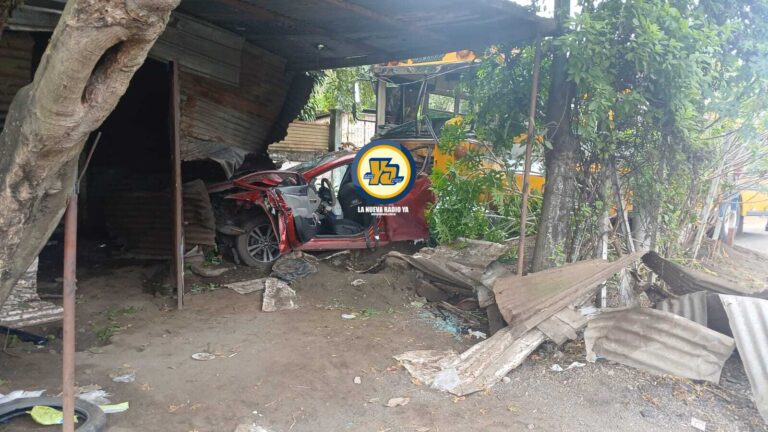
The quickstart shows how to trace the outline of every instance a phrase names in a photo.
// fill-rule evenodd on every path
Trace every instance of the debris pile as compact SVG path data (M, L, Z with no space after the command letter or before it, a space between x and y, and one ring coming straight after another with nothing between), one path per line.
M503 245L485 247L484 254L467 256L459 251L447 252L445 247L422 251L412 256L391 252L386 257L404 261L424 274L429 289L437 287L426 299L444 303L449 293L474 291L480 306L488 310L495 306L506 323L505 327L463 352L431 350L410 351L395 357L413 377L436 389L461 396L484 390L500 381L521 363L544 341L550 340L558 345L577 338L583 329L587 360L593 362L602 358L658 374L665 374L718 383L725 362L737 348L753 391L753 398L763 418L768 418L768 344L761 343L768 331L768 302L765 291L756 291L706 273L681 267L652 252L639 252L622 257L615 261L593 260L579 262L520 277L495 261L505 252ZM641 260L667 284L662 290L666 297L652 308L639 306L609 309L599 309L587 304L599 288L614 275ZM469 241L467 250L477 250L478 244Z

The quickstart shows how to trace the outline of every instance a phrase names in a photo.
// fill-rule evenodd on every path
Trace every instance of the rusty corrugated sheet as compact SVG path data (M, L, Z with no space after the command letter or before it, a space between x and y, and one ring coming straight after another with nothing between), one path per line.
M723 365L733 351L735 344L733 339L697 323L672 313L648 308L629 309L605 312L590 320L584 334L588 360L593 361L598 357L604 358L659 374L669 374L718 383Z
M219 152L225 148L237 148L249 153L261 154L265 151L273 126L279 118L288 89L290 77L286 72L284 60L256 47L246 44L243 54L239 85L235 86L215 81L188 73L180 73L181 89L181 151L183 160L196 160L208 158L211 154Z
M493 285L496 302L507 323L515 329L515 334L520 335L534 328L540 323L563 309L573 304L596 290L600 283L604 282L616 273L638 260L645 252L641 251L612 262L597 260L583 261L521 277L514 274L498 278Z
M743 363L752 389L753 399L763 419L768 421L768 300L759 299L739 296L719 295L728 317L731 330L734 336L740 357Z
M19 328L49 323L62 320L63 314L63 308L53 303L41 300L37 293L37 279L38 259L35 260L10 293L7 299L0 307L0 325L15 328Z
M153 258L167 258L171 254L171 211L170 192L132 192L112 195L107 200L105 210L108 226L113 234L125 242L126 251L135 256ZM184 184L184 227L185 245L188 249L196 245L215 246L215 219L205 185L200 180Z
M320 153L324 153L328 151L329 147L329 132L330 126L327 124L299 121L294 121L289 126L287 132L287 136L281 141L271 144L269 147L270 152L275 151L298 151Z

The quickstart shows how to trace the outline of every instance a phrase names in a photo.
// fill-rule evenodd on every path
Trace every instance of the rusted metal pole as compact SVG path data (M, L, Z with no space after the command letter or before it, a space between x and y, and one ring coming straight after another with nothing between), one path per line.
M65 215L63 283L63 362L62 366L63 432L74 432L75 398L74 394L75 380L75 323L76 263L77 233L77 190L75 189L69 200Z
M172 171L172 226L173 236L172 240L173 248L173 262L172 267L175 278L177 293L177 306L179 310L183 308L184 284L184 246L182 188L180 144L180 95L178 65L175 61L171 61L169 66L171 74L170 109L170 127Z
M537 36L535 44L535 49L531 92L530 97L529 113L527 135L528 133L525 155L525 163L523 177L520 229L520 234L518 250L517 269L517 274L522 276L524 271L525 262L526 229L528 213L528 204L530 184L530 173L532 162L532 148L535 138L535 118L537 106L538 86L541 58L541 37Z

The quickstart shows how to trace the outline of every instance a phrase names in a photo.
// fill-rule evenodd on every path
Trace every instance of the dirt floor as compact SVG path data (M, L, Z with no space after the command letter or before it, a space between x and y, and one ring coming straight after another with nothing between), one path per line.
M510 381L462 399L419 385L391 357L413 349L464 349L477 341L455 334L414 300L414 274L387 268L376 274L359 274L346 270L346 261L319 263L320 272L294 283L300 306L299 310L261 313L261 293L242 295L217 285L223 282L260 276L256 270L237 268L211 283L192 278L197 292L188 296L185 310L175 311L175 299L149 293L163 267L155 263L119 262L84 271L79 275L77 385L98 384L111 394L112 403L130 401L128 412L108 415L109 431L233 431L241 424L260 426L274 432L331 431L411 432L442 431L690 431L692 417L706 421L706 431L768 430L751 402L749 385L738 357L729 360L719 386L676 378L655 376L614 363L601 362L560 372L550 370L555 363L565 367L575 361L585 362L582 340L559 348L546 344L508 376ZM54 338L46 349L11 340L0 355L0 394L17 389L43 389L54 395L60 392L60 347L58 326L34 329ZM0 431L50 430L23 419L1 427ZM136 382L116 384L109 376L135 370ZM393 397L410 397L408 405L390 408L384 404ZM211 352L217 357L209 361L192 360L192 353ZM355 265L369 264L375 257L361 256ZM358 313L355 319L341 319L344 313ZM356 287L350 283L359 278L366 282Z

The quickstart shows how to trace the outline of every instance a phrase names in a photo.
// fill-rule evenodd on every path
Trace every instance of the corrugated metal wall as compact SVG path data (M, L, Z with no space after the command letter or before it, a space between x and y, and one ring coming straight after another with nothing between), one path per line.
M311 122L295 121L289 125L287 135L285 139L269 146L270 151L304 152L323 153L328 151L329 139L329 124L324 124Z
M22 33L5 31L0 39L0 129L2 129L8 109L13 98L19 89L31 82L32 76L31 67L34 41L29 33Z
M284 103L291 77L285 70L284 60L265 51L250 45L246 45L243 54L239 86L234 86L184 72L180 73L181 87L181 151L183 160L204 159L210 154L228 147L233 147L247 152L259 154L266 148L268 137Z

